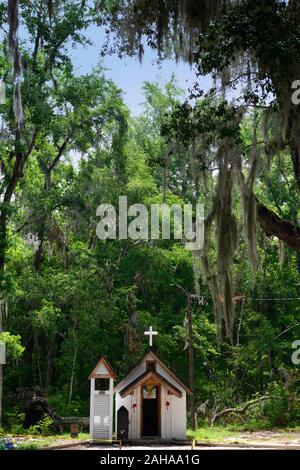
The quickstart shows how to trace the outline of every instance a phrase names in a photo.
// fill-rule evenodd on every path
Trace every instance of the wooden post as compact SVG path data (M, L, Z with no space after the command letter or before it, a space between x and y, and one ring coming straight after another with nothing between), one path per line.
M192 302L192 297L190 293L187 294L188 302L188 340L189 346L188 344L189 372L189 386L193 394L190 397L190 402L191 424L193 430L197 429L196 428L195 417L195 409L194 386L194 363L193 342L193 338L192 325L193 321L192 308L193 307Z
M195 412L194 383L194 364L193 341L193 333L192 329L193 317L192 313L193 305L193 295L185 290L181 285L175 284L171 284L171 286L176 287L182 291L186 295L187 301L187 308L188 330L188 366L189 388L191 389L192 393L189 400L190 406L189 405L191 416L191 426L194 431L196 427Z
M3 365L0 360L0 429L2 426L2 411L3 393ZM2 307L0 304L0 335L3 331L3 324L2 311Z
M79 425L74 423L72 423L70 427L70 436L73 438L78 438L79 432Z
M0 429L2 426L2 417L3 411L2 413L3 405L3 365L5 362L5 348L4 350L3 356L4 355L3 360L2 362L2 357L0 357ZM6 311L7 313L7 308L5 302L6 301L0 301L0 335L3 331L3 312Z

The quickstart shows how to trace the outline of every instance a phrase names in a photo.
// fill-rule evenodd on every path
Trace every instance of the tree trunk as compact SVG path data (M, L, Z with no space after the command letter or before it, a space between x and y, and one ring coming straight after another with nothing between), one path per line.
M298 110L294 105L290 110L287 126L286 133L286 137L290 150L290 154L293 166L294 175L298 190L300 194L300 161L299 148L296 136L300 135L299 134L300 128L300 118ZM284 108L285 103L281 104Z
M48 350L47 359L46 378L46 389L48 389L51 387L53 378L53 358L55 354L55 333L51 335L50 342Z
M297 254L297 259L296 257L297 264L297 268L299 276L300 278L300 254L298 251ZM298 284L298 290L300 294L300 287Z
M34 354L36 362L37 370L38 374L38 378L39 386L42 387L42 377L40 361L40 352L38 336L38 332L36 328L34 328L34 348L35 354ZM36 381L36 377L34 373L34 378Z
M7 240L6 231L7 219L5 211L2 208L2 212L0 216L0 296L4 289L4 272L5 260ZM0 430L2 426L2 414L3 392L3 366L4 365L0 364ZM2 312L0 308L0 333L4 332L3 331L3 323Z
M44 218L41 222L42 225L38 233L39 245L37 250L35 254L34 261L34 268L37 273L40 269L42 263L43 257L43 252L44 232Z
M296 144L294 142L293 145L291 147L291 154L294 172L295 177L298 189L300 192L300 158L298 148Z
M0 430L2 427L2 411L3 393L3 366L4 365L0 364Z
M74 338L74 352L72 364L72 368L70 381L69 398L68 403L70 404L73 397L74 382L75 374L75 369L77 357L78 349L78 343L76 335L75 328L73 332Z
M7 244L7 216L4 208L1 209L0 222L0 292L4 288L3 281L5 261Z
M40 270L43 260L44 250L44 243L46 239L46 229L47 219L52 215L45 213L44 217L41 218L38 231L38 238L40 242L39 246L35 254L34 265L36 273ZM40 168L44 175L44 189L47 196L50 194L52 186L52 171L54 167L53 163L50 167L45 167L40 161ZM56 163L57 164L59 160L57 160Z

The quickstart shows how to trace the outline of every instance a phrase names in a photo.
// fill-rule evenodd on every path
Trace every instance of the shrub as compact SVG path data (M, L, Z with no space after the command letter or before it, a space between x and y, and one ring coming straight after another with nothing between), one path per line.
M75 399L73 400L69 403L67 399L64 395L60 394L56 394L49 397L49 403L55 410L58 415L61 416L67 417L72 416L80 416L84 415L83 407L82 403L79 399Z
M20 412L18 408L13 411L5 413L5 421L7 422L10 433L14 435L23 435L27 433L27 429L24 429L23 424L25 416L25 413Z
M48 436L52 434L53 434L52 426L54 422L52 418L48 416L46 416L35 425L30 426L27 431L28 434L33 435L39 435Z
M287 390L281 385L273 381L268 388L268 393L271 399L266 402L265 403L263 411L264 411L264 415L273 426L284 426L288 424L290 419L289 408L289 394Z

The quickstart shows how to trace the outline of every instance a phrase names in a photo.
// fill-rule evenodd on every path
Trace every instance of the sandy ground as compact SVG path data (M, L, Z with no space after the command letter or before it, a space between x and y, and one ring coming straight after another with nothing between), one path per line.
M213 441L204 439L196 442L197 448L206 449L217 448L239 448L254 448L258 447L288 448L300 448L300 431L257 431L253 432L236 433L236 435L227 437ZM54 439L47 443L46 442L40 443L47 448L63 448L60 450L110 450L119 448L117 444L109 445L88 445L83 441L80 442L78 439L68 439L61 438L56 440ZM167 445L146 443L146 445L122 445L122 451L127 449L134 450L160 449L169 450L184 450L191 449L191 445ZM18 438L14 439L20 444L25 443L27 444L37 442L44 439L32 438ZM65 448L61 447L69 446Z
M222 441L210 442L204 440L196 443L195 449L199 450L224 449L266 449L270 448L275 449L293 449L300 450L300 432L291 432L259 431L261 432L246 433L242 433L236 436L223 438ZM122 446L122 450L188 450L192 449L191 445L160 445L151 444L147 445L126 445ZM62 450L109 450L118 449L119 447L115 445L111 446L83 445L64 449Z
M250 433L242 433L237 436L229 437L223 439L221 443L234 444L251 444L253 445L264 444L273 445L271 444L287 446L286 445L296 446L300 446L300 432L296 432L264 431L257 431Z
M222 445L206 446L197 446L193 449L189 446L132 446L128 445L121 448L122 453L128 451L160 451L192 451L197 453L208 450L257 450L257 447L248 445L246 446L240 447L236 445L220 446ZM105 452L119 449L117 447L103 446L98 446L80 446L64 448L59 450L78 450L101 451ZM276 449L280 450L287 449L287 447L282 445L277 446L272 448L272 450ZM258 450L271 450L271 447L265 447L261 445ZM299 448L300 451L300 445Z

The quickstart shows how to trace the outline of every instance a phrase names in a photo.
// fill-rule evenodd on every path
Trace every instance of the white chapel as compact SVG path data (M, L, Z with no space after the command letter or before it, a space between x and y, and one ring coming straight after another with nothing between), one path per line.
M171 440L186 440L186 396L192 392L163 362L151 349L114 388L113 385L116 375L109 363L102 357L90 376L91 382L91 398L90 431L92 439L106 439L111 440L113 436L113 396L114 394L115 437L124 441L130 441L150 439ZM102 390L100 386L96 387L96 379L101 381L105 378L108 382L107 390ZM156 334L150 326L150 331L144 333L149 336L150 347L152 347L152 336Z

